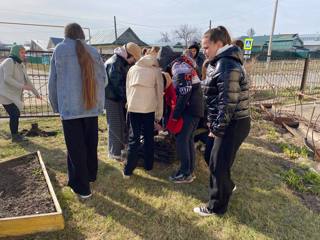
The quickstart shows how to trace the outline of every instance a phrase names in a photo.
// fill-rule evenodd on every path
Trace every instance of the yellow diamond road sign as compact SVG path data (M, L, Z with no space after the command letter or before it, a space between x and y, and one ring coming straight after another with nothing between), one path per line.
M251 50L253 45L253 38L246 38L244 41L244 50Z

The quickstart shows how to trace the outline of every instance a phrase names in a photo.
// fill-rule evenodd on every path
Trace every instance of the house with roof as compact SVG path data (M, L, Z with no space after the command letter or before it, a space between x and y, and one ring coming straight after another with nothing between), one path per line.
M140 39L136 33L129 27L130 28L124 29L118 29L118 37L116 38L114 30L104 31L97 32L97 33L92 36L91 41L91 45L95 47L103 54L112 55L115 48L123 45L129 42L133 42L142 47L148 47L149 45Z
M38 40L31 40L30 47L30 51L47 51L48 41Z
M3 50L10 50L11 46L11 44L7 44L0 42L0 49Z
M272 44L272 49L273 55L286 57L284 56L294 55L302 57L304 57L308 54L309 50L304 47L304 45L303 41L298 34L276 34L278 35L273 35ZM266 55L268 50L270 36L269 35L265 35L263 36L254 36L253 39L253 43L252 54L256 55L257 54ZM239 38L243 40L248 37L247 36L243 36Z
M304 47L308 49L312 52L320 51L320 34L304 34L300 36L303 41L304 45Z
M64 38L50 37L48 42L47 49L48 50L53 50L58 44L64 40Z

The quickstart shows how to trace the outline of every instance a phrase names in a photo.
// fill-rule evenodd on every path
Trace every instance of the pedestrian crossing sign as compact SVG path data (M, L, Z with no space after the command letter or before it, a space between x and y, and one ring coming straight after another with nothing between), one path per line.
M246 38L244 41L244 50L251 50L253 45L253 38Z

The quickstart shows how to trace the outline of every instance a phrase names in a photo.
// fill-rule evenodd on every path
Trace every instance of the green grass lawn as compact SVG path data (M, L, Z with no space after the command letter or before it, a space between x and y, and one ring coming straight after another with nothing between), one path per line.
M233 168L233 178L237 186L237 191L232 196L228 213L222 217L215 216L206 218L201 218L193 213L193 207L206 202L208 198L208 170L199 152L196 173L197 179L190 185L176 185L168 182L168 177L178 166L178 162L173 165L155 164L155 169L150 173L146 173L141 169L137 169L134 176L129 180L123 180L121 174L122 166L118 163L107 158L106 149L106 132L100 132L99 151L99 167L98 180L93 186L93 197L86 201L81 201L65 186L67 181L66 152L61 125L58 117L49 119L37 119L40 128L49 131L56 130L59 134L55 137L44 138L36 137L22 144L10 143L8 125L6 121L0 121L0 159L12 158L33 151L40 150L64 213L66 225L64 231L38 234L15 239L110 239L243 239L309 239L320 239L320 214L315 210L311 210L309 205L291 188L286 183L282 175L293 167L298 170L297 160L293 160L284 153L274 142L281 138L268 123L260 122L255 122L250 136L242 146ZM29 128L30 123L36 120L22 120L20 129ZM99 118L100 129L105 129L105 118Z

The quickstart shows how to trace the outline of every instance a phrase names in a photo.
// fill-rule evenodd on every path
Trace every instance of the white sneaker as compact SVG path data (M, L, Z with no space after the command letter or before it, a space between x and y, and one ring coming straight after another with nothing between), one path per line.
M92 193L88 194L90 195L82 195L78 194L78 196L82 199L87 199L91 197L92 195Z
M201 207L196 207L192 210L196 213L201 216L206 217L215 215L215 213L209 211L207 207L203 206L199 206Z
M113 159L119 161L121 161L121 156L120 156L109 154L108 157L109 159Z
M235 192L237 190L237 186L235 185L232 191L233 192Z
M75 191L71 188L70 188L72 193L76 194L79 198L83 199L87 199L91 197L92 195L92 193L91 193L88 195L83 195L73 192Z
M124 171L122 171L123 179L127 180L130 179L131 175L125 175Z

